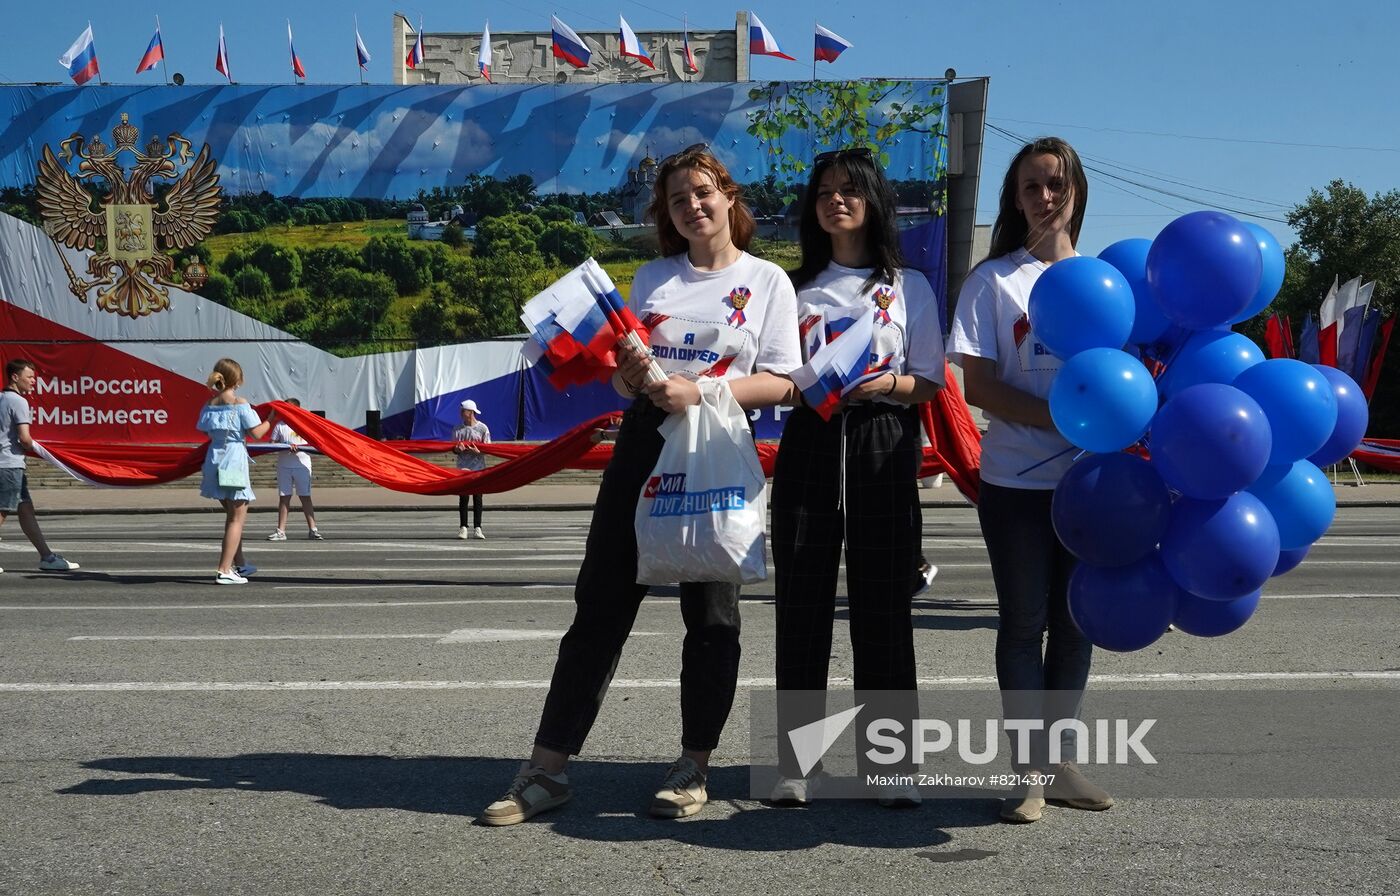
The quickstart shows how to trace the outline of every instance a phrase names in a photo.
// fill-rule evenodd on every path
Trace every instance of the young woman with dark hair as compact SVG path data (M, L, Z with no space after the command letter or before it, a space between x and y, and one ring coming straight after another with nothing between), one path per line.
M1014 763L1026 784L1002 805L1002 819L1018 824L1039 820L1046 797L1076 808L1102 810L1114 804L1110 795L1086 780L1071 761L1051 765L1051 749L1045 734L1056 720L1076 717L1090 668L1091 646L1070 617L1066 593L1074 559L1060 544L1050 519L1053 490L1073 459L1069 444L1054 427L1046 397L1061 362L1038 342L1027 315L1029 295L1039 275L1052 264L1078 254L1075 250L1087 200L1087 179L1075 150L1061 138L1042 137L1024 146L1011 161L1003 183L990 256L969 274L959 297L947 351L960 359L968 403L981 407L990 421L982 446L979 520L990 558L999 607L996 670L1006 718L1043 720L1043 730L1031 733L1029 762ZM1059 758L1075 755L1072 728L1060 740Z
M800 364L795 296L782 269L746 254L755 225L728 170L703 146L696 146L665 159L659 168L651 209L665 257L641 266L635 276L628 305L650 329L651 356L618 346L619 368L612 381L619 393L635 399L625 414L611 460L601 483L575 591L576 616L562 643L532 752L504 796L486 808L480 820L487 825L512 825L569 800L570 791L565 766L570 756L579 753L597 715L648 586L636 583L637 557L634 518L639 495L660 454L663 440L656 428L669 416L701 401L698 378L723 378L746 410L790 401L794 389L785 375ZM716 747L735 695L740 655L738 585L714 582L680 583L680 603L687 631L680 651L681 755L671 766L648 808L652 816L678 818L696 814L706 802L709 753ZM652 356L669 376L662 383L644 381Z
M772 484L772 529L777 615L777 687L784 691L826 691L838 573L844 546L856 691L901 691L913 698L916 684L910 577L920 562L921 517L916 479L921 459L920 422L913 405L931 399L944 382L944 357L936 297L922 272L904 267L898 239L894 191L867 149L822 153L816 159L803 202L800 229L802 263L792 275L804 334L827 319L876 312L871 362L885 371L852 390L828 422L806 407L797 408L785 424ZM798 768L789 743L780 743L780 779L772 794L776 803L801 804L809 800L819 777ZM882 794L881 804L906 808L918 804L917 790L904 788ZM784 714L783 731L821 715L821 705Z

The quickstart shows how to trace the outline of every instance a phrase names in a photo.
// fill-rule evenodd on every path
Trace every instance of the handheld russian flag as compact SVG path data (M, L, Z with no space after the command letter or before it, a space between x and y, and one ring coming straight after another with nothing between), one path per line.
M358 30L357 16L355 19L355 41L356 47L357 63L360 69L366 69L368 64L371 60L371 56L364 43Z
M557 58L563 59L575 68L583 68L588 66L591 54L578 34L561 21L558 17L551 15L552 29L552 55Z
M653 61L642 48L636 34L623 17L620 16L619 49L619 54L636 59L650 68L655 68Z
M422 64L424 57L422 34L422 21L420 17L419 29L418 27L414 44L404 62L409 69L415 69Z
M852 43L819 24L815 24L815 35L814 61L834 62L842 52L852 47Z
M297 77L305 79L306 75L304 68L295 50L291 25L288 18L287 25L289 44L289 48L293 73Z
M221 73L224 74L229 83L232 83L231 72L228 57L224 32L222 24L220 22L219 31L219 37L215 68Z
M776 40L772 34L755 14L750 10L750 54L772 56L792 61L796 60L792 57L782 52Z
M493 62L493 55L491 45L491 39L488 20L483 31L478 52L478 70L487 81L491 83L490 67Z
M61 65L68 70L70 76L76 84L81 85L100 74L98 60L95 49L90 22L85 29L62 56L58 60Z
M699 69L689 43L688 29L683 30L683 59L684 69L687 73L694 74L698 73Z
M874 311L873 307L857 318L830 319L822 330L824 337L810 355L810 360L789 375L802 394L804 402L825 420L829 420L845 394L856 385L884 371L871 364L870 350L874 329Z
M142 73L153 68L164 59L163 45L159 21L157 16L155 32L149 43L147 48L136 69L136 73Z

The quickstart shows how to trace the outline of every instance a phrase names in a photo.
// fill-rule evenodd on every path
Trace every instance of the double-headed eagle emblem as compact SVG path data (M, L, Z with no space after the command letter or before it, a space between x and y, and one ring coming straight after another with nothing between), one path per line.
M87 144L78 133L61 142L57 157L47 145L38 164L36 191L46 230L55 243L91 253L87 265L88 280L81 279L64 256L71 292L83 303L97 287L96 306L105 311L134 319L170 308L168 286L181 286L171 279L177 264L165 251L188 248L211 234L219 209L219 177L207 143L195 157L189 140L172 133L164 143L154 136L142 152L136 145L140 133L123 112L120 123L112 131L113 149L96 136ZM66 168L77 158L76 175ZM134 160L134 167L124 167L126 159Z

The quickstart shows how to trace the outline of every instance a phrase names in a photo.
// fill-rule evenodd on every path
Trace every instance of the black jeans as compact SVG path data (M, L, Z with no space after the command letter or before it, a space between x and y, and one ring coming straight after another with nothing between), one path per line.
M1092 645L1070 617L1067 595L1069 579L1076 561L1055 536L1051 516L1052 491L1000 487L984 482L980 486L978 515L989 556L1000 610L995 652L996 672L1006 718L1043 720L1044 728L1038 736L1032 733L1029 768L1046 769L1048 762L1048 743L1045 733L1056 720L1077 718L1090 668ZM1073 759L1076 740L1072 729L1061 735L1061 757Z
M568 754L578 754L597 716L648 586L636 583L637 553L634 520L639 495L659 456L664 440L656 430L667 415L645 399L639 399L625 412L612 460L604 472L575 589L576 617L562 641L535 742L538 746ZM703 752L716 747L734 700L740 657L739 585L712 583L680 583L681 612L687 630L682 647L681 691L682 747Z
M911 574L919 564L922 523L917 490L917 473L921 459L918 414L911 408L873 403L854 406L825 422L811 409L798 408L787 421L778 453L772 486L772 542L774 559L777 638L776 682L781 691L826 691L839 567L844 546L856 702L870 702L860 691L908 691L908 698L880 701L899 705L885 708L907 724L917 714L916 669L913 639ZM784 732L823 715L819 699L786 697L780 705L780 726ZM798 775L789 739L779 736L779 759L784 775ZM910 772L911 767L881 769L886 774Z
M481 526L483 506L483 497L481 494L459 496L459 527L469 527L468 514L469 502L472 514L470 525L477 528Z

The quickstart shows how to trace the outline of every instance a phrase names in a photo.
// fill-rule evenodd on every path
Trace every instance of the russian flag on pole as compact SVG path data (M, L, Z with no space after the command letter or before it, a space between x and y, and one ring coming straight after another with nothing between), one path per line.
M557 17L552 15L551 19L552 27L552 52L553 56L564 60L577 69L587 67L592 53L587 49L579 35Z
M156 30L143 56L138 64L136 73L141 73L153 68L164 59L164 54L159 21L157 20Z
M305 79L306 75L304 68L295 50L293 39L292 28L288 19L287 24L289 43L289 48L293 73L297 77Z
M636 34L626 21L620 16L620 28L619 37L620 43L619 54L633 58L651 68L655 68L653 61L642 48Z
M801 392L805 403L825 420L829 420L844 395L857 384L884 371L872 370L870 351L874 328L874 306L857 318L833 319L818 329L822 337L806 364L792 372L790 376Z
M216 56L216 70L223 74L230 83L232 84L231 73L226 46L225 37L222 23L220 23L219 30L219 38Z
M788 60L795 61L793 57L782 52L776 40L772 34L755 14L750 10L750 55L768 55Z
M490 83L490 67L493 62L493 58L488 20L483 31L478 52L478 69L482 76Z
M697 74L699 70L690 46L687 30L683 30L683 54L684 70L690 74Z
M815 38L814 61L834 62L842 52L852 47L852 43L819 24L815 24Z
M414 44L405 60L406 66L410 69L415 69L423 62L424 56L422 37L422 21L421 19L418 27Z
M371 56L364 43L358 30L357 19L355 25L355 38L357 61L358 66L362 69L365 69L371 60Z
M99 74L99 67L90 22L86 28L62 56L58 60L61 65L68 70L70 76L76 84L81 85Z

